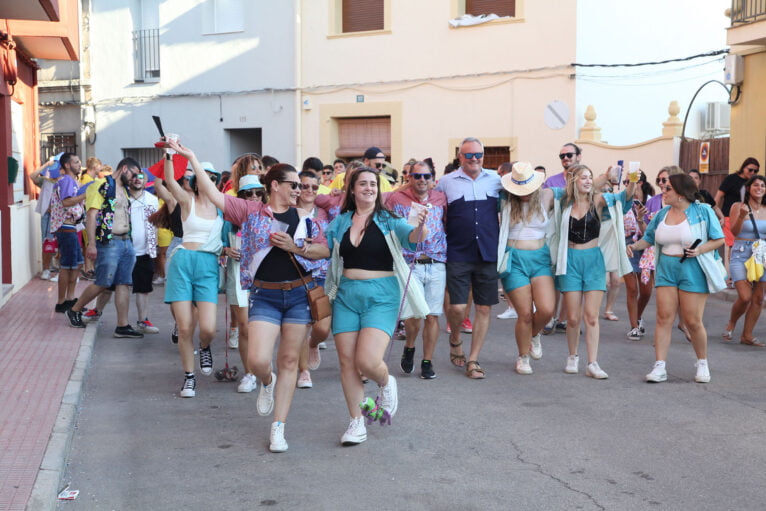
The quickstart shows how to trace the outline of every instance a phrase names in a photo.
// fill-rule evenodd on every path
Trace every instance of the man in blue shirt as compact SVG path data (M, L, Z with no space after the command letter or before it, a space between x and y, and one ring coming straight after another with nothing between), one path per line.
M461 144L458 156L461 166L455 171L441 178L436 189L445 193L448 202L446 227L447 245L447 287L450 297L448 320L451 327L450 342L452 363L459 367L466 366L466 376L476 379L484 378L484 372L477 362L489 324L491 307L498 303L497 278L497 253L499 226L497 207L501 181L497 173L482 168L484 152L483 144L477 138L466 138ZM476 309L470 354L467 362L461 348L460 329L464 316L469 291L472 286Z

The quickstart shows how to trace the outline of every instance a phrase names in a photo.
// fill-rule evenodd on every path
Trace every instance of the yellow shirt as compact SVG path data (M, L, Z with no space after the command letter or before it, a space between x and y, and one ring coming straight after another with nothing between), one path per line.
M81 186L86 184L92 181L95 181L93 177L86 173L84 173L81 177L79 184Z
M334 178L330 186L330 189L338 189L342 190L344 185L345 173L342 173ZM392 187L388 180L381 176L380 183L380 193L392 192ZM319 193L321 193L321 185Z

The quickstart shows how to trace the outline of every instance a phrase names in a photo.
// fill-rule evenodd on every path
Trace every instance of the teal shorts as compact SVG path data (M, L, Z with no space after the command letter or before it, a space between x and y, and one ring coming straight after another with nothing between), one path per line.
M391 337L396 326L400 302L400 291L398 281L395 276L363 280L357 280L341 277L336 297L333 303L332 329L333 335L346 332L355 332L365 328L376 328L385 332Z
M218 303L218 255L211 253L179 248L173 253L168 267L167 280L165 286L165 303L185 301Z
M683 291L697 293L709 293L706 277L696 258L688 258L681 264L681 257L665 256L660 254L659 259L655 271L655 287L675 287Z
M566 275L556 275L556 287L561 292L571 292L578 291L582 292L591 291L606 291L606 275L605 264L601 250L597 247L586 249L576 249L568 248Z
M508 292L518 288L530 285L532 279L541 276L548 276L552 277L550 251L548 246L546 245L536 250L522 250L506 247L506 252L508 252L508 267L509 273L501 279L504 291Z

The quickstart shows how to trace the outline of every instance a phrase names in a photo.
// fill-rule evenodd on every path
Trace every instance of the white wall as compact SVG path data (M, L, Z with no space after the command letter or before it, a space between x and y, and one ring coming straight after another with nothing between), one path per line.
M166 131L181 134L183 140L202 158L210 160L217 166L228 167L232 160L224 130L234 128L263 128L263 151L289 161L294 154L295 133L294 92L286 90L295 86L295 8L292 2L271 2L267 0L162 0L159 4L160 54L160 80L155 83L134 83L132 30L140 27L140 21L133 22L136 4L122 0L104 0L94 3L91 21L91 42L93 98L96 105L97 156L113 166L122 156L121 148L151 146L158 136L151 115L161 115ZM228 33L210 33L208 19L214 1L229 5L239 2L242 7L242 30Z
M637 4L600 0L579 0L577 7L577 63L623 63L657 61L688 56L726 48L725 29L730 23L724 12L731 4L730 0L646 0ZM583 115L588 104L594 105L598 115L596 122L602 129L602 139L612 144L631 144L659 136L662 128L661 123L668 117L667 107L671 100L677 100L681 107L681 120L697 88L710 79L723 80L723 55L711 62L710 58L657 66L634 68L577 68L577 111L578 127L584 123ZM726 92L718 84L710 84L698 95L690 114L687 135L697 135L701 111L707 101L727 101Z

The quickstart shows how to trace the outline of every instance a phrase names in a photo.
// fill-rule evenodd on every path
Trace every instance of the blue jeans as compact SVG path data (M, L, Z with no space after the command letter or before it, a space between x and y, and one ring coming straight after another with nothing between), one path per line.
M127 285L132 286L132 274L136 258L132 240L128 239L112 239L108 243L96 242L97 254L95 271L96 273L95 284L101 287L109 287L115 285Z

